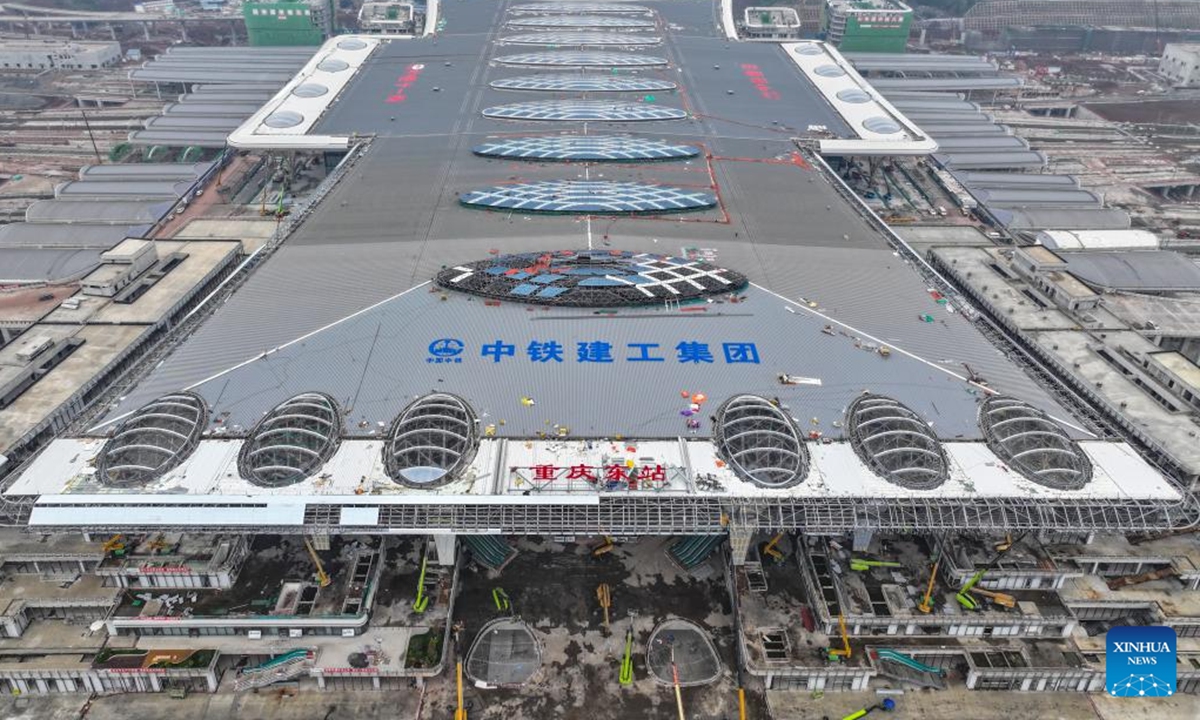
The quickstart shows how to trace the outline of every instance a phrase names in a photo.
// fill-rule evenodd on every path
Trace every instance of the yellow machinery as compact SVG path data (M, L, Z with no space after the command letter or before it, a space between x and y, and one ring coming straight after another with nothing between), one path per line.
M592 549L592 553L593 557L599 557L612 551L615 546L611 537L605 536L602 542Z
M167 548L169 544L163 533L159 533L155 538L148 543L148 549L152 552L156 554Z
M609 627L610 620L609 613L611 605L611 591L610 587L607 583L603 583L597 586L597 599L604 612L604 622L605 628Z
M1007 533L1004 541L1001 542L994 545L994 550L997 552L1005 552L1012 548L1013 540L1011 533Z
M971 590L972 593L988 598L997 605L1008 608L1016 608L1016 599L1012 596L1004 593L996 592L976 587Z
M314 564L316 571L315 577L320 588L328 587L331 583L331 579L325 570L321 561L315 549L309 539L306 536L303 540L306 548Z
M454 718L457 720L467 720L467 713L464 705L463 690L463 672L461 659L457 662L456 673L457 697L457 705Z
M843 647L841 648L831 648L827 650L827 654L831 660L838 657L850 659L852 652L845 620L844 615L839 614L838 623L839 621L839 631Z
M932 601L932 594L936 578L940 563L940 557L933 565L929 578L926 591L922 599L918 605L918 610L923 613L927 614L931 612L933 608Z
M103 544L102 549L105 554L122 554L126 548L126 542L123 534L116 534L111 537Z
M776 547L785 534L783 531L776 535L767 543L760 548L760 553L771 558L775 562L782 562L784 559L784 554Z
M892 568L902 567L902 563L891 561L870 560L862 558L852 558L849 563L850 570L858 572L866 572L875 567Z

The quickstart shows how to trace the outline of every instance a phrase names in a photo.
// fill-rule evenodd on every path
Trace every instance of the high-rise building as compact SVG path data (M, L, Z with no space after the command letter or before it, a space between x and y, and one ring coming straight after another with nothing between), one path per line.
M844 52L888 52L901 53L905 51L912 17L912 9L898 0L827 0L823 10L822 28L826 35L826 40Z
M292 46L319 45L333 33L334 8L331 0L282 0L275 2L246 2L242 7L250 45L255 46Z

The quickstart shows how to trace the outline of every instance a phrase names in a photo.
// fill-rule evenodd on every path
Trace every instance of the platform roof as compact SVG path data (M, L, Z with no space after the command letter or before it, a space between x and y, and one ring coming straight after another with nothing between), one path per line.
M198 178L212 167L212 162L197 162L195 163L141 163L96 165L86 166L80 170L80 178L91 180L119 179L152 180L186 180Z
M991 212L1006 228L1017 230L1050 229L1125 229L1130 227L1131 221L1129 216L1125 211L1115 208L1071 209L1055 208L1037 209L1033 208L1019 209L1009 209L997 208Z
M78 277L99 264L101 249L49 249L0 247L0 283L54 282Z
M1008 151L972 152L939 153L935 156L941 163L951 169L962 170L968 170L1031 169L1043 167L1046 163L1045 155L1037 151Z
M954 77L952 78L875 78L871 80L872 85L885 94L895 90L925 90L948 91L1001 90L1016 88L1024 85L1020 77Z
M47 224L12 223L0 226L0 248L22 247L31 248L43 247L52 248L108 249L127 237L139 237L149 229L149 224L134 225L82 224Z
M112 200L44 200L33 203L26 211L26 220L31 223L73 223L127 225L136 224L154 224L173 206L174 201L138 201L114 199Z
M1060 254L1067 262L1068 271L1089 285L1102 289L1150 292L1185 291L1200 292L1200 267L1189 256L1165 250L1144 250L1110 251L1089 250L1082 252L1065 252Z

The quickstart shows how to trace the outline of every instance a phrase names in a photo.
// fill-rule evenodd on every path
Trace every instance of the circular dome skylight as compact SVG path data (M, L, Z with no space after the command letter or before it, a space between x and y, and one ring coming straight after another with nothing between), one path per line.
M353 38L348 38L338 42L336 46L340 49L347 50L360 50L367 47L367 43L361 39Z
M844 76L846 73L841 67L831 64L816 66L813 72L818 75L831 78Z
M180 392L163 396L143 406L125 420L102 448L98 462L98 479L103 484L112 487L131 487L155 480L178 465L194 451L207 424L207 406L202 398L192 392Z
M872 99L869 93L857 88L847 88L837 92L835 97L845 102L858 104L870 102Z
M289 110L279 110L269 115L264 119L263 124L269 127L280 129L295 127L304 121L304 116L297 112Z
M1024 402L1004 396L992 396L980 406L979 419L988 447L1011 468L1033 482L1058 490L1076 490L1082 488L1091 480L1093 467L1090 460L1079 445L1053 420L1044 412Z
M820 46L813 44L802 44L794 49L795 54L810 56L820 55L824 53Z
M383 450L386 471L393 480L401 484L418 488L434 487L453 481L474 458L478 445L477 419L469 405L462 398L446 393L433 393L417 399L404 409L393 424Z
M785 488L802 482L809 470L809 456L799 431L792 419L776 405L763 397L752 395L740 395L727 400L719 409L716 417L714 442L718 453L742 480L763 488Z
M343 71L349 68L349 64L343 60L331 57L321 61L317 66L317 69L328 72L338 72Z
M881 134L893 134L901 132L902 129L899 124L889 118L882 116L876 116L868 118L862 122L863 127L873 132Z
M238 463L240 474L253 484L264 487L282 487L296 483L315 473L333 454L339 445L342 428L341 416L336 403L331 397L322 393L303 393L287 400L274 408L259 422L241 448Z
M292 94L298 97L307 98L314 98L322 96L329 92L329 88L323 84L309 82L301 84L292 89Z
M914 490L925 490L935 488L945 482L949 474L948 462L940 442L930 427L917 413L895 400L881 395L865 394L858 397L847 409L846 427L850 442L858 456L879 476L895 484Z

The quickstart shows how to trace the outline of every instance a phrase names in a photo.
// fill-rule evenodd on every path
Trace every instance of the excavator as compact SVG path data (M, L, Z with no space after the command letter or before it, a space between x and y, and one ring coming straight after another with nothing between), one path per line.
M760 548L760 554L771 558L776 563L783 562L785 555L776 547L785 534L785 532L781 532L776 535L767 543L763 544Z
M315 577L320 588L327 588L331 583L331 578L325 570L323 564L311 542L306 536L303 540L305 546L314 564L316 570Z
M125 538L123 534L116 534L111 537L103 544L102 549L106 555L111 555L115 557L120 557L124 556L127 545Z
M1003 607L1011 608L1016 606L1016 600L1010 595L995 592L976 587L986 574L996 566L1004 555L1008 552L1025 537L1026 532L1014 540L1007 540L1000 544L1004 548L997 551L990 562L976 573L964 584L955 597L959 604L967 610L978 610L980 605L972 593L988 598L994 603Z
M839 658L850 659L852 654L846 623L844 615L839 614L838 620L839 624L839 631L843 647L841 648L826 648L825 653L830 661L835 661Z
M898 562L888 561L870 560L862 558L852 558L849 563L849 566L852 571L865 572L875 567L894 568L902 567L902 564Z

